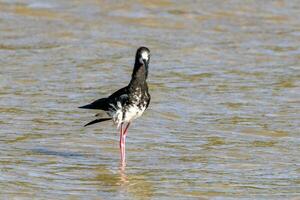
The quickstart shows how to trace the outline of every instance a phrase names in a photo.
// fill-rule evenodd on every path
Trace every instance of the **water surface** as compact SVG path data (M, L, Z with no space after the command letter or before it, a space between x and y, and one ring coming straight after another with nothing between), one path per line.
M299 136L300 114L300 5L298 0L274 1L168 1L149 0L129 1L84 1L0 0L0 7L0 171L0 199L226 199L297 199L300 195L300 141ZM148 111L130 128L127 143L127 166L123 172L119 167L118 132L110 122L84 128L84 124L90 120L95 112L77 109L81 105L105 96L124 86L129 82L136 49L142 45L149 47L152 53L149 76L149 84L152 100Z

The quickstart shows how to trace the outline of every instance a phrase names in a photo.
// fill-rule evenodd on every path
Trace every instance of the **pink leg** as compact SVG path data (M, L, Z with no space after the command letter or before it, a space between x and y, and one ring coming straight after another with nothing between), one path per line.
M123 149L124 151L123 145L124 147L124 142L123 137L124 139L123 134L123 124L122 122L120 129L120 139L119 143L120 151L121 161L122 163L124 159L123 154L124 156Z
M122 124L121 127L120 142L121 155L121 159L122 165L125 165L125 160L126 156L125 149L126 139L127 133L130 123L128 123L125 129L124 130L123 132L122 128Z
M129 122L126 127L123 134L125 135L125 138L127 136L127 132L130 125L130 122Z

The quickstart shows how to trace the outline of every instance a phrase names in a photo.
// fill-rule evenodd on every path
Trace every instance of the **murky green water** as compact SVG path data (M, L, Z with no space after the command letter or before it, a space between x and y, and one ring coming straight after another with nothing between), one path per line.
M230 199L296 199L300 197L300 4L298 0L275 1L244 1L240 0L220 1L161 1L157 0L137 1L84 1L0 0L0 199ZM142 45L149 47L152 53L149 78L152 100L149 110L130 128L127 143L127 166L125 171L120 171L119 166L118 132L110 122L84 128L84 124L92 119L93 113L76 107L105 96L127 84L130 78L136 48Z

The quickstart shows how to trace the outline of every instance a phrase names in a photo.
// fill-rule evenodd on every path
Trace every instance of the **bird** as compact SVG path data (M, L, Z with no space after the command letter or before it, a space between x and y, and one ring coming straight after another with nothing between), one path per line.
M142 47L144 46L138 48L136 52L135 61L132 74L131 79L128 85L118 90L109 96L108 97L99 99L89 104L79 107L85 109L92 109L101 110L105 111L108 117L103 118L99 118L99 114L96 114L96 119L84 125L85 127L96 123L112 120L117 126L120 130L120 136L119 143L121 164L125 165L125 146L128 129L133 120L135 120L142 115L149 105L151 97L148 90L147 78L148 76L148 71L150 60L150 50L146 47Z

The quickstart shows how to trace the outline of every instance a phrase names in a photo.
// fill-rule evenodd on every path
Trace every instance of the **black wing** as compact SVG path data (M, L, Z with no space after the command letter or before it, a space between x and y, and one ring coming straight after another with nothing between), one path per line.
M125 88L122 88L117 91L111 95L107 98L108 100L109 110L113 109L114 111L115 107L114 106L119 106L118 105L119 102L121 105L122 106L127 103L129 98L128 93L128 87L123 87ZM113 106L111 105L115 105Z
M78 108L89 109L95 109L106 110L104 111L108 110L109 105L108 102L108 98L101 98L103 99L99 99L95 101L90 104L85 105Z
M128 86L127 86L123 88L122 88L115 92L107 98L111 101L115 101L117 100L122 96L126 94L127 96L128 92Z
M110 107L111 102L113 104L116 102L121 100L123 103L124 99L124 96L126 96L128 91L128 87L124 87L115 92L107 98L105 98L99 99L89 104L80 107L78 108L89 109L97 109L107 111L109 110L111 106Z

